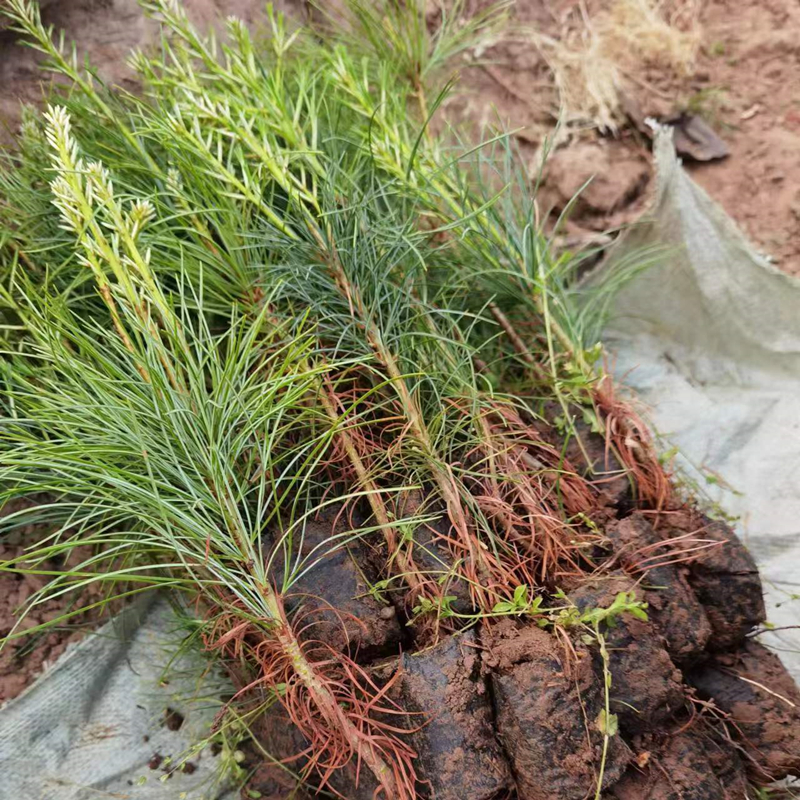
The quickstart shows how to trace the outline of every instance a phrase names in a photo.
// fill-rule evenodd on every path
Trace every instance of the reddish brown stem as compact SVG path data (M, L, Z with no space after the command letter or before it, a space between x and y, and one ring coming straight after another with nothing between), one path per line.
M343 428L338 428L336 433L355 471L361 485L367 493L367 498L376 521L380 527L390 555L394 557L398 564L405 580L411 591L418 594L423 592L424 583L408 553L400 548L397 530L391 522L379 489L371 477L348 431ZM339 421L334 394L330 387L323 386L320 393L321 402L332 423L336 425Z

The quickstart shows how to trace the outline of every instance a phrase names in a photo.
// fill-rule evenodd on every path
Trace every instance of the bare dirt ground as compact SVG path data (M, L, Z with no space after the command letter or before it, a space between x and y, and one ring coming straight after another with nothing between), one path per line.
M685 109L702 118L725 141L731 153L727 158L703 163L685 161L694 178L733 216L753 242L787 272L800 275L800 239L796 236L800 214L800 21L800 6L793 0L700 0L694 10L701 37L698 54L690 73L682 76L653 64L621 79L625 106L637 109L640 123L646 116L662 119ZM522 32L527 28L557 38L584 13L590 16L610 3L606 0L584 3L579 0L519 0L513 10L513 41L499 42L482 55L486 62L466 73L472 92L459 103L454 115L486 122L496 119L512 127L527 126L517 137L531 155L531 174L540 166L536 155L543 134L550 133L557 121L559 103L543 57ZM562 207L588 178L596 176L573 215L573 223L583 229L602 230L630 220L641 211L651 175L648 141L631 124L621 125L614 135L600 135L596 129L561 131L551 158L544 200Z
M685 109L703 118L723 139L731 153L726 159L687 165L695 178L736 219L752 241L789 273L800 274L800 237L795 235L800 221L800 69L800 7L795 0L695 0L688 7L702 39L690 74L678 75L655 64L621 78L626 107L636 108L639 117L663 118ZM451 103L447 114L454 125L503 123L521 129L515 137L529 159L532 176L539 169L539 146L558 121L559 99L545 58L533 42L531 32L557 40L570 27L609 6L611 0L517 0L508 34L471 59L480 63L462 72L467 94ZM577 205L569 231L580 239L634 219L645 205L652 174L647 138L624 120L615 132L602 134L590 126L561 126L549 165L541 204L558 209L590 178L594 180ZM156 23L145 18L135 0L50 0L43 12L44 21L64 30L109 83L132 86L126 59L132 47L145 48L156 38ZM36 54L18 45L14 32L0 30L0 120L8 140L19 117L19 101L37 103L43 98L42 75L35 68ZM266 23L263 0L183 0L193 21L204 30L233 13L255 27ZM305 0L281 0L276 7L299 19L309 12ZM427 0L432 19L437 14L437 0ZM486 0L471 0L467 8L486 6Z
M704 14L708 54L704 55L701 66L707 76L707 85L724 91L724 102L720 115L724 135L731 148L731 157L721 164L699 167L693 171L695 179L732 214L752 240L773 256L780 267L793 274L800 274L800 239L797 235L800 217L800 35L800 6L792 0L759 0L748 2L723 0L708 4Z
M49 0L41 5L43 23L64 31L66 40L75 42L81 57L87 56L101 78L109 84L133 88L132 71L126 63L132 49L145 49L157 40L158 24L146 17L136 0ZM43 82L47 78L36 66L38 54L19 44L19 34L4 29L0 34L0 124L7 140L18 122L20 103L40 103L44 97ZM265 10L266 0L185 0L184 5L195 25L201 30L217 27L228 15L236 15L254 28L267 22ZM301 4L278 0L273 3L276 10L297 13ZM7 1L0 0L0 8Z

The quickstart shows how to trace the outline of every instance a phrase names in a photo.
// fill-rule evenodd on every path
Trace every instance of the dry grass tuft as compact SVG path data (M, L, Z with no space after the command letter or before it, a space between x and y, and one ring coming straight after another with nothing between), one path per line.
M620 114L621 96L628 82L639 83L638 75L644 69L654 66L682 77L692 72L701 41L698 0L613 0L607 7L590 12L583 1L566 20L559 38L533 32L533 40L550 68L559 98L558 116L564 124L591 124L606 130L616 130Z

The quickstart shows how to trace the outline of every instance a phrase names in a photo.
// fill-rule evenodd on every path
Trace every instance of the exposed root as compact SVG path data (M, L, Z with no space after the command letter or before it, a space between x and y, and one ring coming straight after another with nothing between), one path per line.
M475 491L479 503L489 518L496 521L502 535L510 546L521 547L528 572L536 578L535 583L546 585L565 572L580 573L585 572L588 544L600 537L580 527L596 507L596 498L586 481L578 476L555 448L542 441L536 429L525 423L513 407L497 404L480 419L483 435L480 449L481 460L474 466L477 471L487 473L485 478L475 482Z
M392 683L379 688L366 672L347 656L319 643L301 641L286 618L279 595L266 587L263 598L275 621L265 622L243 621L242 615L232 612L218 616L205 640L207 647L234 661L248 664L252 675L236 696L244 696L255 690L264 690L280 703L308 746L298 757L304 757L303 779L316 775L317 787L337 791L330 783L333 776L349 764L354 771L356 783L366 778L362 774L364 766L377 784L376 795L389 800L414 800L414 751L402 741L403 727L384 720L402 712L385 697Z
M606 447L614 449L633 481L637 491L637 499L648 507L658 510L664 509L673 493L669 478L656 454L651 435L645 423L627 403L617 397L613 384L609 376L604 376L593 389L592 398L599 418L605 429Z

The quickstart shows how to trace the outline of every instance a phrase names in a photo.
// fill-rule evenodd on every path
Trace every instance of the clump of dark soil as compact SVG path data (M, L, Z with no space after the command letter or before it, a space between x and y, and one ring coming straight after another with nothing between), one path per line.
M251 798L256 797L262 800L308 800L313 796L306 792L301 786L299 780L271 761L264 758L262 752L252 744L247 750L247 760L245 764L253 770L242 792L242 798Z
M663 544L665 538L656 531L644 515L636 513L607 528L606 533L611 542L613 550L625 570L641 578L644 599L648 602L650 617L665 639L670 656L679 664L694 661L702 655L711 635L711 627L703 607L690 587L687 578L688 568L680 564L669 563L671 550Z
M597 549L597 574L569 583L567 600L581 610L608 607L620 592L633 592L648 603L648 622L626 614L601 628L609 654L609 702L620 729L611 739L603 774L604 797L619 800L745 800L749 775L760 780L800 772L800 694L776 657L746 637L763 618L761 586L751 558L730 529L689 509L673 507L658 513L627 510L634 500L626 478L624 486L600 439L583 464L588 469L600 459L611 471L616 490L602 484L594 487L606 505L606 543ZM298 604L299 614L325 619L333 605L365 623L344 629L340 611L334 629L348 632L343 648L358 640L359 653L412 648L391 658L359 658L377 685L389 686L381 720L396 727L416 754L417 797L430 800L582 800L593 792L598 780L603 740L601 720L605 696L602 658L596 644L565 628L558 635L523 617L488 620L454 635L443 630L437 645L424 647L422 639L399 635L364 638L363 631L381 630L387 618L374 596L367 603L362 576L376 554L361 544L309 572L304 591L323 596L324 606ZM314 754L280 711L265 717L258 741L280 764L257 759L249 788L275 800L295 791L296 777ZM326 787L351 800L370 799L377 787L370 774L351 765L331 776ZM331 517L306 540L313 548L314 536L329 535L335 524ZM696 716L697 703L716 712ZM442 532L431 530L431 542L435 545ZM404 605L397 604L398 618L408 613ZM461 608L469 602L467 595L458 599Z
M307 761L307 743L281 710L277 708L262 719L253 732L259 742L249 740L239 747L245 757L242 765L252 771L241 793L242 798L259 797L263 800L283 800L290 797L296 800L306 800L310 796L303 787L299 775ZM270 758L263 757L265 752L269 754Z
M717 654L705 664L690 673L688 679L697 689L701 697L713 699L715 705L729 716L730 727L745 749L751 770L761 779L777 779L800 773L800 690L777 656L756 641L749 640L734 653Z
M602 675L596 660L584 646L577 642L571 657L551 634L537 627L518 627L508 625L498 629L490 643L485 659L491 670L496 710L497 732L511 764L520 800L548 800L555 797L564 800L582 800L597 778L602 736L595 724L603 704ZM630 757L630 750L618 736L611 740L605 771L604 786L612 785L622 773Z
M366 545L357 539L349 540L341 539L341 546L331 551L329 542L332 536L342 536L359 523L355 520L348 520L340 507L332 507L308 522L303 530L295 535L302 540L291 548L292 542L275 541L272 572L275 582L280 585L286 573L296 570L301 558L307 560L286 598L287 611L299 622L301 637L307 641L315 641L339 651L346 651L364 661L397 652L401 637L401 629L393 606L379 601L369 589L378 579L372 572ZM285 544L289 546L292 557L287 564Z
M612 789L609 796L617 800L745 800L746 785L739 770L728 775L723 764L716 763L724 755L739 766L737 757L731 748L725 753L720 746L700 733L691 730L668 735L661 743L649 742L650 749L642 749L641 765L633 765Z
M610 505L616 508L628 507L632 500L632 486L630 478L611 447L603 436L591 430L590 425L578 420L575 424L575 433L566 444L565 455L566 459L599 490Z
M440 587L442 594L452 597L451 608L458 613L467 614L472 610L472 603L468 584L455 574L454 559L445 543L449 532L446 511L440 508L425 510L430 515L438 513L438 517L420 525L414 532L414 541L411 553L415 564L421 574L431 576L432 580L441 581ZM409 616L409 600L416 601L414 597L402 592L394 592L391 596L401 617ZM416 636L421 633L413 622L408 629ZM418 513L418 509L405 508L401 510L406 514Z
M408 732L404 738L418 754L415 764L418 797L440 800L493 800L500 791L512 784L511 773L495 734L491 697L482 670L480 645L473 629L457 636L449 636L433 647L374 664L371 677L379 684L389 684L388 698L381 703L380 721ZM259 763L246 788L270 797L294 785L294 780L286 771L301 772L312 755L306 743L280 710L268 720L259 742L279 763ZM364 769L358 777L352 764L331 776L329 787L351 800L370 800L377 787L371 775Z
M728 525L704 517L697 521L702 525L697 534L699 538L720 544L701 551L691 565L689 581L697 596L703 605L712 630L708 645L712 650L724 650L735 646L756 626L764 622L766 615L761 584L756 565L752 557Z
M411 730L409 741L418 754L416 765L420 796L446 800L462 800L467 797L477 800L489 800L511 783L510 771L495 735L491 698L482 667L478 639L473 629L456 636L450 636L434 647L414 654L403 654L398 663L399 679L393 687L392 696L409 716L404 721Z
M732 741L723 727L714 727L707 725L697 729L698 735L702 735L706 756L712 771L718 778L726 793L725 800L741 800L753 794L749 786L745 763L740 751L741 746Z
M612 712L618 715L623 730L630 732L652 729L660 725L684 705L681 672L674 665L667 651L665 640L652 624L627 615L616 621L615 626L605 628L603 632L610 655L609 669L612 679L610 690ZM619 592L629 592L635 589L635 581L620 572L604 578L599 578L582 586L570 595L570 599L582 610L593 608L608 608Z
M165 709L163 725L171 731L177 731L181 729L185 720L183 715L179 712L171 708Z

